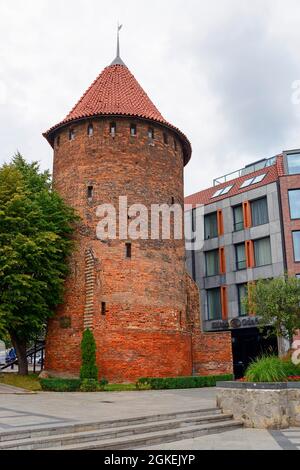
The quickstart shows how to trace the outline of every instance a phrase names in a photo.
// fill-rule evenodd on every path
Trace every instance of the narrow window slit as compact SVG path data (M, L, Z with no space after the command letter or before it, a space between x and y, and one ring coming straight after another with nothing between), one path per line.
M87 129L87 133L89 137L93 136L94 131L93 124L89 124Z
M115 137L116 133L116 124L117 123L114 122L110 123L110 135L113 137Z
M128 259L132 257L132 247L131 243L127 243L125 244L126 250L126 258L128 258Z
M94 190L93 186L88 186L87 193L88 199L92 199L93 197L93 188Z
M130 134L133 138L134 137L137 135L137 126L135 124L131 124L130 127Z

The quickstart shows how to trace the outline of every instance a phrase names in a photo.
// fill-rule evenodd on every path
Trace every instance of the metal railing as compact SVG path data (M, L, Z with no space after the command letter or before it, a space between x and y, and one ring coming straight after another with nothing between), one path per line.
M256 162L243 168L217 178L213 180L213 185L215 186L219 185L240 177L245 176L251 173L253 173L259 170L266 168L275 164L277 158L276 156L268 159L264 159Z
M35 343L34 344L34 345L27 350L26 355L27 358L32 358L33 364L33 372L35 373L37 369L37 365L41 366L40 367L40 370L43 370L44 366L45 348L45 341L39 341ZM9 367L13 368L14 365L18 365L18 360L19 359L15 358L5 363L7 364L0 366L0 370L4 370L9 368ZM37 364L37 354L41 352L41 358L40 356L41 361L40 364Z

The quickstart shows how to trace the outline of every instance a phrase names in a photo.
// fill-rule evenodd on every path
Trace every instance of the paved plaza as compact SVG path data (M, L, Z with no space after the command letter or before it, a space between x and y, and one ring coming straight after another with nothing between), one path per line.
M182 390L154 391L127 392L77 393L50 393L46 392L32 393L6 386L0 385L0 432L56 425L70 424L80 422L91 422L145 416L161 413L171 413L179 411L214 408L216 405L214 388ZM150 447L148 449L175 450L185 449L198 450L210 449L276 450L285 449L300 450L300 428L278 431L240 429L218 434L206 436Z

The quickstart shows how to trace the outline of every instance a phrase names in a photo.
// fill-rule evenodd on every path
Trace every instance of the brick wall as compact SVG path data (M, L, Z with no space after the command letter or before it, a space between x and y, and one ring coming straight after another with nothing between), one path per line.
M142 203L150 210L150 204L171 204L173 198L176 203L183 204L183 156L179 140L175 151L174 140L178 136L155 125L155 145L149 145L147 122L121 119L114 119L117 124L117 133L114 138L109 134L109 119L93 120L94 132L90 138L87 134L88 120L72 126L75 131L75 139L69 142L69 128L61 129L59 146L55 145L54 166L55 187L70 205L76 208L82 219L76 235L76 250L70 261L71 272L66 284L65 303L58 308L56 317L49 322L47 338L46 368L54 372L77 375L80 367L80 344L84 323L92 325L97 343L97 361L101 375L112 381L131 381L143 375L191 375L190 340L185 318L186 301L185 274L185 252L183 240L132 240L132 259L125 259L125 239L102 242L96 238L97 217L96 210L99 204L110 203L118 208L119 196L128 196L128 204ZM91 273L91 264L87 265L86 253L92 253L94 260L94 273ZM131 137L128 130L133 121L137 126L137 137ZM87 186L93 186L93 199L89 202L87 195ZM168 146L164 143L163 132L168 132ZM102 302L106 304L106 314L102 315ZM89 285L87 289L87 269Z
M109 132L110 119L93 119L94 134L90 138L87 134L88 120L72 125L76 139L69 141L69 127L57 131L59 146L55 143L54 162L54 177L55 187L69 204L76 208L81 218L75 238L76 249L70 260L70 274L66 282L64 305L59 306L55 317L48 324L46 348L46 369L56 375L77 376L81 367L80 344L84 327L89 326L93 329L97 345L97 361L100 376L112 382L131 382L142 376L170 376L191 375L195 358L194 373L211 373L227 371L231 368L227 362L232 350L226 333L215 337L200 334L199 290L186 274L184 240L132 240L132 259L127 259L125 255L125 240L99 241L96 236L96 227L99 220L96 216L96 209L101 204L112 203L117 209L120 196L128 196L128 204L143 204L150 210L151 204L176 203L183 204L183 155L179 139L175 150L174 141L178 136L158 125L151 124L155 132L155 140L150 146L148 135L149 122L122 118L113 119L117 125L116 137L112 137ZM131 122L137 124L137 137L131 137L129 131ZM93 198L89 200L87 196L87 186L93 186ZM168 144L164 143L163 132L168 133Z
M191 322L192 342L192 351L193 373L196 375L209 375L232 374L233 372L231 332L203 333L202 331L199 294L198 287L187 273L186 279L188 294L188 300L187 304L193 318Z
M289 275L293 275L300 274L300 262L296 263L294 260L294 254L292 232L296 230L300 230L300 220L291 220L290 213L289 202L288 189L300 189L300 179L299 175L290 175L288 176L284 176L280 178L280 190L282 206L283 218L284 232L286 255L287 269Z

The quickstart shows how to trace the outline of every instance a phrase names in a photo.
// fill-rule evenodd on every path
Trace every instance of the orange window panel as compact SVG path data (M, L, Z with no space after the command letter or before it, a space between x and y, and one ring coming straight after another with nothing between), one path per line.
M243 210L244 224L244 228L251 228L252 224L251 206L249 202L250 201L247 201L243 202Z
M217 212L218 228L218 235L220 236L224 235L224 227L223 214L222 210L218 210Z
M247 268L251 268L255 267L254 247L253 241L249 240L245 242L246 259L247 267Z
M225 249L226 248L222 247L219 249L220 267L220 274L226 274L226 262L225 253Z

